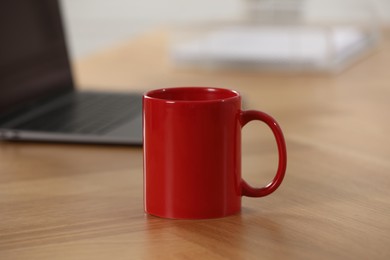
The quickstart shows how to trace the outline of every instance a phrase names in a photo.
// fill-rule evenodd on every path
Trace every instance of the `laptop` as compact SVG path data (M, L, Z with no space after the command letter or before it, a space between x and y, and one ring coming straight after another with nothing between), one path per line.
M61 18L60 6L58 0L2 0L0 6L0 139L4 140L25 141L66 142L108 144L119 144L142 145L142 95L138 93L83 92L76 89L73 81Z

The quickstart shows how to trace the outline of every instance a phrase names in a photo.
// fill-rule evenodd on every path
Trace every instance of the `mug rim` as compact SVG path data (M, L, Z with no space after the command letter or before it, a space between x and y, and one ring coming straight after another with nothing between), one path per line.
M223 88L214 87L200 86L182 86L178 87L173 87L156 89L148 91L142 96L146 99L168 103L205 103L226 102L232 100L239 99L241 94L235 90ZM187 90L198 91L217 91L222 92L226 95L230 95L231 96L223 97L219 98L194 100L190 99L181 99L165 98L157 96L156 95L168 92L168 91L172 92L177 91L189 91Z

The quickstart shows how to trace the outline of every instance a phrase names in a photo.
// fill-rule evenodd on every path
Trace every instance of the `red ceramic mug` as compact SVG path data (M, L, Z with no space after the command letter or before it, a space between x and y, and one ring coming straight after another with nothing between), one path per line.
M181 87L155 90L146 93L143 98L144 163L144 206L147 213L160 217L180 219L199 219L223 217L240 212L242 196L257 197L265 196L276 190L284 178L287 160L285 140L278 124L271 116L259 111L241 111L241 96L235 91L226 89L202 87ZM265 122L271 129L276 139L279 156L279 162L276 175L271 183L261 188L253 188L241 178L241 128L251 120L259 120Z

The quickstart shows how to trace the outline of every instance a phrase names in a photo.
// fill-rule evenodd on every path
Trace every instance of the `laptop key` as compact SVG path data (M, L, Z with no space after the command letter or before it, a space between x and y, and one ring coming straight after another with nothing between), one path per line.
M114 94L109 95L97 93L81 93L81 94L70 96L69 101L64 103L60 106L33 119L22 123L16 126L16 129L48 132L67 133L90 134L103 134L119 124L131 119L140 112L142 100L138 97L132 95Z

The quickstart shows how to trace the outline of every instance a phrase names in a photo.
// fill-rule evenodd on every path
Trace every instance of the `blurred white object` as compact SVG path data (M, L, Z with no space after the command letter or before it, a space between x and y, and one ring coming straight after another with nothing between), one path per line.
M233 67L238 69L316 71L338 72L363 56L372 49L379 37L379 32L374 10L368 1L362 0L330 0L326 1L308 0L244 0L243 12L241 17L228 21L216 21L179 28L175 31L171 47L172 59L176 65L181 67L216 68ZM322 13L313 16L313 12L307 12L311 7L321 5Z
M201 38L186 42L177 43L172 49L172 56L177 65L194 65L208 67L239 67L243 68L252 67L256 68L322 70L338 70L355 60L358 56L373 44L373 39L354 27L336 27L323 29L307 27L272 27L268 26L256 27L247 27L241 26L222 29L218 31L213 31Z

